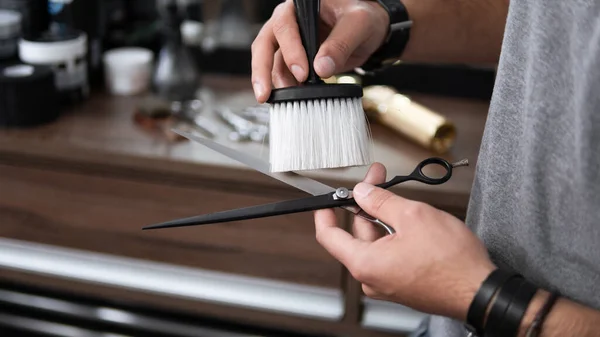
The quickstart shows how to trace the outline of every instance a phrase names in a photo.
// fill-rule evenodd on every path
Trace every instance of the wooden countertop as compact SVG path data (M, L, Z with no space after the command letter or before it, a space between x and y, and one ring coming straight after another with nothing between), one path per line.
M167 179L173 177L211 181L217 184L237 184L241 192L261 188L265 193L294 194L298 192L277 181L254 171L200 145L189 142L172 143L163 138L152 135L134 124L132 117L138 97L115 97L102 93L95 93L86 102L65 112L59 120L49 125L28 129L0 130L0 160L7 163L35 163L40 166L51 162L54 167L62 166L71 169L81 169L93 167L109 172L115 170L137 174L159 174ZM395 191L405 196L422 200L441 207L462 209L466 207L472 182L488 106L488 102L421 95L411 95L414 100L446 116L457 125L458 135L454 148L445 158L451 160L469 159L471 167L457 169L449 182L440 186L431 186L410 182L397 187ZM388 176L410 173L419 161L435 155L411 143L389 130L373 124L375 159L388 167ZM203 91L214 93L215 102L227 104L234 109L256 104L247 78L205 78ZM329 184L351 186L362 179L366 171L366 167L312 171L305 174ZM259 144L230 142L227 138L228 127L220 123L222 133L215 140L231 147L268 159L268 146Z
M250 276L265 281L283 281L286 285L315 286L325 294L332 294L329 308L337 315L343 312L343 318L335 322L299 317L289 311L282 313L256 310L242 306L237 298L229 303L213 303L204 298L187 299L139 289L131 285L122 289L110 283L77 279L64 268L56 267L51 275L40 274L29 265L21 265L22 270L0 270L0 278L98 296L133 301L144 307L155 306L254 324L283 327L295 331L371 337L399 335L360 325L368 314L374 317L387 311L369 305L363 307L360 284L352 280L348 272L315 241L311 213L306 213L213 226L165 231L140 231L141 226L176 218L305 195L299 191L242 165L198 144L185 141L176 143L142 129L134 123L133 116L139 97L112 97L100 91L82 104L70 109L56 122L35 128L0 130L0 215L4 221L0 231L0 237L83 251L72 256L79 258L88 253L100 253L113 259L99 267L106 273L107 268L121 265L124 257L205 271L225 272L228 277ZM412 94L413 99L446 116L457 125L458 137L454 149L445 157L450 160L470 159L471 167L457 169L451 181L439 186L409 183L393 188L397 193L432 204L461 217L466 210L488 107L487 102ZM388 176L410 173L418 162L434 155L382 127L373 124L375 159L388 167ZM235 109L256 104L247 78L205 78L203 91L214 92L214 100ZM367 167L314 171L306 174L333 186L352 186L363 178ZM215 140L226 145L268 159L268 147L254 143L235 143L227 140L228 128L220 123L223 132ZM340 224L349 229L350 217L348 213L341 212ZM154 271L154 275L172 275L171 268L167 273ZM400 309L391 315L411 315ZM38 261L35 254L30 256L26 261ZM230 291L231 282L223 287ZM69 260L72 266L82 265ZM110 280L119 280L120 274Z

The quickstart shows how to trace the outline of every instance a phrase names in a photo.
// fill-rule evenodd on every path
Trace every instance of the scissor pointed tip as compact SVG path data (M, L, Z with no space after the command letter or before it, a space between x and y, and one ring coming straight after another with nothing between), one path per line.
M163 224L158 224L146 226L141 229L144 230L148 230L161 229L171 227L173 226L169 223L165 223Z
M195 221L186 219L184 220L177 220L160 223L147 226L143 227L142 230L148 230L161 229L179 227L190 226L195 225Z
M148 230L159 229L163 227L159 225L158 225L152 225L148 226L142 227L142 230Z

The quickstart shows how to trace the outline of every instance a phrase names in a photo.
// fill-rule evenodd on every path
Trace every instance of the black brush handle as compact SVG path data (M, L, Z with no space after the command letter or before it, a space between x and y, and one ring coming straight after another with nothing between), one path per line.
M320 44L319 41L319 27L318 25L320 17L320 0L294 0L296 11L296 15L303 46L304 46L307 55L309 70L307 79L305 83L314 84L324 83L323 82L316 73L314 69L314 61Z

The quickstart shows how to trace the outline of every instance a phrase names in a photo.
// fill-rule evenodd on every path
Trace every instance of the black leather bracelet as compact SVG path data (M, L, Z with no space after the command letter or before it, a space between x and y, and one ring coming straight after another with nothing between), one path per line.
M483 336L484 330L483 324L487 310L492 299L501 287L511 278L519 276L517 273L511 272L498 268L490 273L480 287L471 304L468 311L466 323L467 330L479 336Z
M487 337L503 337L500 332L504 317L508 308L516 294L524 282L524 279L521 275L510 279L499 292L492 304L484 329L484 335Z
M493 334L495 335L505 337L516 337L520 326L526 311L531 301L539 289L525 279L521 286L514 296L513 299L507 309L498 331Z
M390 23L388 33L386 39L380 48L375 52L371 56L362 66L356 69L358 73L367 73L384 68L386 61L400 58L410 38L410 29L412 25L408 12L401 0L370 0L376 1L385 9L389 16Z

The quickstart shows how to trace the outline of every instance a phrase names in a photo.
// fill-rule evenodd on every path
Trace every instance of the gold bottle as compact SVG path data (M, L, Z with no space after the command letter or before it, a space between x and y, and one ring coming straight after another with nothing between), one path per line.
M376 85L363 88L363 106L370 121L386 126L390 128L414 142L437 154L442 154L448 152L453 145L456 135L456 129L454 124L439 114L413 101L408 97L397 92L394 88L387 86Z

